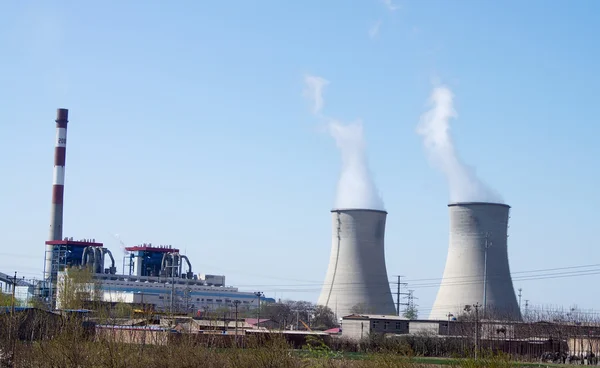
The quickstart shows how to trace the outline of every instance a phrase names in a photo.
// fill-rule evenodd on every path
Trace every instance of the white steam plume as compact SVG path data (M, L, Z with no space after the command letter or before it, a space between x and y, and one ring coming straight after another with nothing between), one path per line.
M423 114L417 127L417 133L422 136L431 161L437 167L444 173L449 183L450 197L450 202L465 202L474 201L503 203L501 196L490 188L477 177L474 170L463 163L458 156L450 132L450 118L456 118L457 114L453 106L453 94L448 87L442 85L434 88L429 100L431 109Z
M345 125L333 120L328 123L329 132L335 140L337 146L340 151L342 160L342 167L337 189L336 208L354 208L384 210L384 206L368 167L363 131L362 125L360 121Z
M320 115L322 109L324 105L323 92L324 88L330 83L325 79L317 76L305 75L305 87L303 95L310 101L312 105L311 109L314 115Z
M342 166L338 184L335 204L335 208L344 208L384 210L384 205L373 180L368 165L362 125L360 121L346 124L331 118L321 115L321 110L324 104L323 97L323 89L329 82L320 77L306 75L305 80L305 95L313 105L312 113L325 120L329 134L333 137L340 152L342 161Z

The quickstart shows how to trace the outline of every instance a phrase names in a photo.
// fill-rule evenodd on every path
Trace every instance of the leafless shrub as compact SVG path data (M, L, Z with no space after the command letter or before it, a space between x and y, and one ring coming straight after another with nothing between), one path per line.
M454 323L442 335L427 333L392 337L374 334L358 342L342 338L319 339L320 345L305 349L302 353L295 352L282 334L254 333L239 338L238 345L231 335L223 335L216 331L202 333L175 333L171 330L176 323L165 323L163 329L151 325L152 317L133 320L140 325L123 327L124 320L113 315L100 313L93 318L96 325L92 325L89 317L80 314L60 315L36 309L13 312L0 314L0 367L35 367L39 368L104 367L118 368L157 367L363 367L416 367L417 357L429 356L463 358L455 361L458 367L507 367L511 360L528 360L561 363L567 359L595 363L600 337L600 323L596 316L579 311L530 310L528 323L503 320L474 321L469 315ZM361 352L369 358L354 362L343 358L341 352ZM472 359L476 335L480 338L478 359Z

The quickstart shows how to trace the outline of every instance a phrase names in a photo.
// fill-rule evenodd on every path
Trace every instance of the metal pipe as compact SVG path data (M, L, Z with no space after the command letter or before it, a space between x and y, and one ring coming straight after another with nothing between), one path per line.
M109 249L104 249L103 247L103 252L104 254L108 254L111 260L111 268L112 270L115 266L115 261L113 256Z
M94 268L95 258L95 252L93 248L90 248L88 253L87 266L93 269Z
M178 253L177 252L178 262L178 276L181 277L182 273L182 265L183 267L182 256Z
M84 249L82 257L82 266L94 268L95 267L96 257L95 250L93 247L89 246L85 248Z
M188 272L192 272L192 267L190 262L187 256L183 255L180 257L185 260L188 266Z
M86 257L88 253L89 249L89 247L85 247L87 248L84 248L82 255L81 265L84 266L86 266L88 259Z
M164 253L161 262L161 270L160 270L161 272L166 269L165 268L167 260L171 255L170 253Z
M94 261L94 273L102 273L103 268L104 266L104 262L102 249L99 247L94 247L95 260Z
M175 277L178 276L178 268L180 263L179 260L179 253L175 252L173 253L172 254L172 269L173 275L171 276Z

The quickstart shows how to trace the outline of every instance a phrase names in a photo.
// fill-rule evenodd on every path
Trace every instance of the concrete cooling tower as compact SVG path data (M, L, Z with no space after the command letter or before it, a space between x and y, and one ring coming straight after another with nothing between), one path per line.
M488 318L520 320L521 316L510 273L507 248L507 232L510 205L492 203L470 202L449 204L450 224L449 248L442 282L429 319L447 319L449 313L457 316L463 313L465 305L473 305L477 303L482 306L480 310Z
M327 306L336 314L337 318L351 314L351 309L359 309L361 313L396 315L394 303L390 290L385 262L384 245L385 227L387 212L378 210L360 209L336 209L332 211L332 245L329 266L318 304Z

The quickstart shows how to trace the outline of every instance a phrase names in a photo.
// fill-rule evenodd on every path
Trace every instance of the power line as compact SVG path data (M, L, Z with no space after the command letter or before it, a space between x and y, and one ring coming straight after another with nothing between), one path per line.
M588 265L583 265L531 270L511 272L511 275L515 275L511 280L527 280L545 276L566 275L571 274L576 275L580 273L585 276L587 273L594 274L600 271L600 264L592 264ZM453 284L467 284L483 282L481 275L473 275L469 276L453 276L441 278L406 279L404 280L408 282L423 281L438 281L440 282L419 283L411 285L417 285L421 287L428 286L436 286L440 285L442 280L452 280L456 279L456 281L449 281ZM310 282L312 283L292 284L238 284L235 286L254 287L285 286L303 287L314 286L321 286L324 284L320 282ZM550 271L571 270L576 269L591 268L596 266L596 269L592 269L576 271L556 273L544 273ZM338 283L338 285L364 285L364 283L350 282L352 283ZM488 274L489 279L497 277L497 274ZM541 273L538 275L519 275L522 274L527 274L529 273ZM390 284L396 284L398 281L389 281ZM461 279L465 279L467 280L459 281Z
M590 270L538 275L534 275L512 278L512 281L530 281L576 277L596 275L600 274L600 269L598 270ZM321 290L320 284L316 284L302 285L298 284L294 285L282 285L273 284L269 285L262 285L266 286L276 287L281 286L291 286L293 287L266 289L266 291L289 292L313 292ZM483 282L482 280L473 280L475 281L452 282L443 282L416 284L411 284L411 287L418 289L421 288L425 288L438 287L442 285L451 286L457 286L479 284ZM376 284L358 283L343 283L348 287L342 288L337 288L337 290L355 290L358 288L366 288L374 286ZM238 286L244 286L248 287L248 285L235 285ZM313 286L304 288L303 286Z

